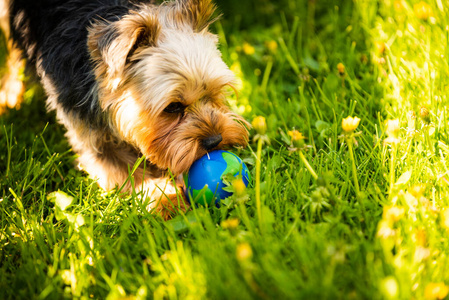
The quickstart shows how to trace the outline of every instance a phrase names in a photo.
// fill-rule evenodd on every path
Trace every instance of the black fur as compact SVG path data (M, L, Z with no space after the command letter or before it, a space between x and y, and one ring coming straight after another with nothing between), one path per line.
M94 72L87 45L87 28L96 20L116 21L127 13L134 5L122 0L13 0L10 9L11 34L15 42L26 54L29 63L50 78L58 93L58 101L67 112L71 112L84 121L92 126L101 126L100 110L96 93L90 93L95 81Z

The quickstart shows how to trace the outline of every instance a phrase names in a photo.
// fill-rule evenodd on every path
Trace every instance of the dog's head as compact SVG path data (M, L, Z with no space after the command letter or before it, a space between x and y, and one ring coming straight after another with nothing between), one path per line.
M247 121L230 111L225 98L226 90L233 87L234 75L223 61L217 48L218 38L207 30L215 9L210 0L181 0L157 6L142 6L117 21L108 23L100 21L92 26L89 32L88 44L95 67L101 106L108 116L111 127L119 138L127 141L135 146L153 163L162 169L168 168L176 174L184 172L197 159L209 151L238 145L245 146L248 140Z

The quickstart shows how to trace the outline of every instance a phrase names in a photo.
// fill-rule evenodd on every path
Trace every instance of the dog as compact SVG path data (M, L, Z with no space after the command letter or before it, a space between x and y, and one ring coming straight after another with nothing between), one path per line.
M67 128L66 136L73 149L78 155L79 164L107 191L119 186L128 191L136 190L150 200L147 209L168 218L178 209L186 210L187 205L181 177L195 160L212 150L247 145L249 123L242 117L231 111L226 101L227 92L234 88L235 76L225 64L217 47L218 37L207 30L214 19L215 5L209 0L177 0L160 4L149 1L131 2L120 0L8 0L11 36L16 46L23 51L28 63L34 67L46 92L48 109L56 111L57 120Z

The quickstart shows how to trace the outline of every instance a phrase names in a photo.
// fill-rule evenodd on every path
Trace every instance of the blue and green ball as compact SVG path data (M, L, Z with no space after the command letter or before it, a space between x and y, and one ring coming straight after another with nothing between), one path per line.
M184 176L184 181L189 202L204 205L210 205L214 202L216 206L221 200L233 195L224 189L226 186L223 180L226 175L230 174L234 176L234 177L241 176L244 183L247 186L250 181L250 173L244 162L237 156L231 152L220 150L215 150L205 155L193 163L188 172Z

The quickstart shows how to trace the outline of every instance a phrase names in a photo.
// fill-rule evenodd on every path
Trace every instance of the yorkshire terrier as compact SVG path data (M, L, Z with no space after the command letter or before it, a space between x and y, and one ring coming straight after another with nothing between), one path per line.
M94 0L8 0L11 36L16 46L24 52L28 62L34 67L48 96L47 103L49 110L55 110L57 118L67 129L66 135L75 152L79 155L79 163L106 191L122 185L128 191L135 189L151 200L148 209L167 217L178 208L185 209L185 196L183 191L181 174L187 170L195 160L212 150L247 145L249 124L240 116L232 112L226 102L226 92L236 78L223 61L217 48L218 38L207 30L213 19L215 5L209 0L177 0L156 5L152 1ZM130 171L141 157L146 158L130 176Z

